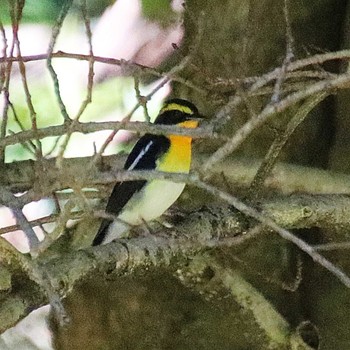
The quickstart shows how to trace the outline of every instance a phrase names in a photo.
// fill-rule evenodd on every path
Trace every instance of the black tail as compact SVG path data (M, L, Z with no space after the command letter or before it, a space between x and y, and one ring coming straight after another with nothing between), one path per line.
M101 245L106 236L108 232L109 226L111 225L112 221L112 220L107 219L103 219L103 221L102 221L99 229L92 243L93 246Z

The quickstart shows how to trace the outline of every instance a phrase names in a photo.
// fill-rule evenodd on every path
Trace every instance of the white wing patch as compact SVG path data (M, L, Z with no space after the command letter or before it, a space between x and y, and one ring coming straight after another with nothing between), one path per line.
M138 163L145 155L148 151L154 142L152 141L150 141L141 151L138 156L137 156L133 162L128 168L127 170L133 170Z

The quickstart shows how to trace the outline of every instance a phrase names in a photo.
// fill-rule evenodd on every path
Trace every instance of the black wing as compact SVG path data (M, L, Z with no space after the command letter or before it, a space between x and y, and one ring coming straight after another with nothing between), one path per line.
M128 157L124 166L124 170L151 170L156 168L156 160L170 148L170 141L164 136L147 134L142 137L139 140L135 145ZM146 182L145 180L139 180L137 181L126 181L116 184L109 198L106 208L106 212L109 214L118 215L125 205L134 194L142 189ZM94 246L102 243L108 231L109 226L113 220L107 219L103 219L99 229L93 241Z

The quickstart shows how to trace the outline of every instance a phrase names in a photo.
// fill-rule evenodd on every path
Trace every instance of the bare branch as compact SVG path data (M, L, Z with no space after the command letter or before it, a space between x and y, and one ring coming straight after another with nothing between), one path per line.
M72 134L72 130L83 114L89 104L92 100L93 79L94 75L94 63L92 43L92 34L90 26L90 21L88 17L86 0L81 0L81 4L80 4L82 15L84 21L86 33L88 41L89 47L89 55L90 57L89 62L89 66L87 88L87 94L85 100L83 101L77 114L73 120L69 125L69 129L66 133L63 141L60 146L60 150L57 157L57 165L60 169L62 162L63 156L68 144ZM69 8L68 6L67 12Z
M276 114L285 111L287 108L304 99L315 94L322 93L330 93L335 89L347 88L350 83L350 74L340 74L336 78L315 83L310 85L304 89L293 93L289 95L280 101L279 102L267 105L256 118L251 119L239 129L231 139L214 153L204 165L203 170L206 174L211 171L213 167L239 147L248 137L252 132L262 125ZM236 107L240 100L238 96L235 96L217 115L221 117L232 111L232 108Z
M58 77L53 67L52 62L52 55L57 38L59 34L64 20L69 10L73 0L65 0L58 18L52 32L52 35L47 55L47 66L53 80L54 84L55 92L61 112L63 118L66 123L70 122L71 118L69 116L64 103L61 96L60 91L60 87Z
M19 60L18 62L24 90L31 120L32 126L32 130L35 132L37 129L37 116L32 100L27 80L26 71L25 65L23 61ZM43 155L42 152L42 148L40 140L36 139L36 147L32 142L35 152L35 154L38 159L42 159ZM14 30L14 39L19 59L21 57L21 53L20 42L18 36L18 32ZM18 124L20 119L16 117ZM11 105L14 112L14 109L12 103ZM22 129L23 131L23 126Z
M0 190L0 203L10 208L13 214L16 219L17 223L21 228L25 234L28 240L31 249L35 249L39 245L39 241L32 227L24 215L22 211L22 205L13 194L6 189L2 187Z
M217 264L213 263L216 272L218 273L224 284L230 291L234 298L245 311L253 315L256 322L264 332L268 339L269 347L274 348L285 347L288 343L293 348L309 350L313 349L306 344L299 335L293 333L290 326L287 322L264 297L261 293L257 290L242 277L238 271L224 269Z
M255 176L250 187L249 192L249 197L257 199L262 189L264 183L266 179L269 175L277 161L282 149L288 141L290 137L294 132L297 127L301 124L308 115L312 109L316 107L323 99L327 97L327 93L322 93L319 95L317 95L305 103L298 111L295 116L291 119L286 128L283 132L278 135L266 154L264 159Z
M290 19L289 20L288 0L284 0L284 16L286 24L286 52L284 60L282 65L280 74L276 80L273 94L271 98L271 103L275 103L280 100L281 90L282 85L286 78L286 74L288 69L288 67L294 58L293 48L293 44L294 40L292 34Z
M3 63L7 65L5 67L3 70L3 80L1 84L2 86L1 92L3 93L4 99L4 105L2 114L1 131L1 140L6 136L8 119L8 112L10 101L9 93L10 79L12 68L12 62L6 61ZM5 59L8 59L7 52L8 45L5 31L1 22L1 30L3 38L4 44L4 50L3 54ZM5 149L0 149L0 162L3 163L5 162ZM9 55L13 57L15 45L15 40L12 40Z
M65 188L69 188L71 184L79 184L83 187L95 186L99 184L112 183L126 178L118 170L122 169L125 162L126 156L114 155L112 156L104 156L102 160L105 169L111 169L110 171L101 173L100 164L96 163L85 176L83 180L79 174L86 172L86 164L92 160L87 157L64 159L63 166L64 171L58 171L55 167L55 159L47 159L43 161L43 168L45 172L45 177L40 183L36 181L42 170L38 170L35 162L30 160L6 164L3 170L0 184L8 188L15 193L35 189L35 192L27 193L18 198L24 206L29 201L38 200L46 196L51 196L53 191ZM265 182L265 189L279 192L287 195L295 192L315 194L350 194L350 175L318 169L283 163L277 163ZM243 188L248 188L262 163L260 159L238 157L216 164L214 175L223 173L228 180L238 187ZM209 158L204 156L194 158L195 168L199 167Z
M210 125L204 125L195 129L188 129L175 126L150 124L142 122L125 122L123 121L119 122L92 122L86 123L76 122L71 128L71 132L80 132L84 134L104 130L121 130L119 129L134 131L142 134L147 133L160 134L158 135L171 133L178 135L186 135L191 136L194 138L222 138L216 133L215 133ZM52 136L57 136L64 135L69 130L71 122L61 125L50 126L46 128L41 128L35 131L31 130L22 131L13 135L10 135L0 140L0 149L6 146L24 142L36 138L42 138Z
M321 255L311 246L304 241L285 229L276 224L272 219L260 213L255 209L245 204L236 198L200 180L196 177L192 177L191 182L197 186L204 189L208 192L232 205L241 212L257 220L261 223L272 229L276 232L283 238L291 242L308 255L316 262L325 268L340 280L346 287L350 288L350 278L341 270Z

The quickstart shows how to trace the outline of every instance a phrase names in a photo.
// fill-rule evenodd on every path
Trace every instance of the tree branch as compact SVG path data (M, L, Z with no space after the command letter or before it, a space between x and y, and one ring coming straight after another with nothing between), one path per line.
M150 124L142 122L93 122L85 123L77 122L72 125L72 121L62 125L50 126L45 128L41 128L37 130L28 130L16 133L17 134L10 135L0 140L0 149L7 146L25 142L34 138L43 138L51 136L59 136L63 135L69 131L73 132L90 133L105 130L125 130L134 131L142 134L147 133L158 134L169 134L169 132L178 135L187 135L196 138L221 138L218 134L214 132L212 127L208 125L193 129L188 129L175 126Z
M69 158L63 159L62 167L65 172L59 172L55 166L56 159L44 159L39 170L33 160L22 161L5 164L0 181L0 185L5 186L15 192L22 192L34 188L40 189L35 197L26 197L30 200L37 200L44 196L50 195L53 190L68 188L72 183L80 183L85 186L118 181L122 176L119 170L123 168L126 159L125 155L103 156L100 162L91 167L89 173L85 175L86 165L92 157ZM350 175L285 163L277 163L265 182L266 189L271 189L284 194L299 192L319 194L348 194L350 190ZM229 161L219 163L215 168L213 174L222 174L237 187L248 187L252 181L262 161L254 158L231 157ZM194 159L194 168L200 167L209 157L202 156ZM45 174L40 184L36 180L43 170ZM82 176L79 174L84 174L84 182Z

